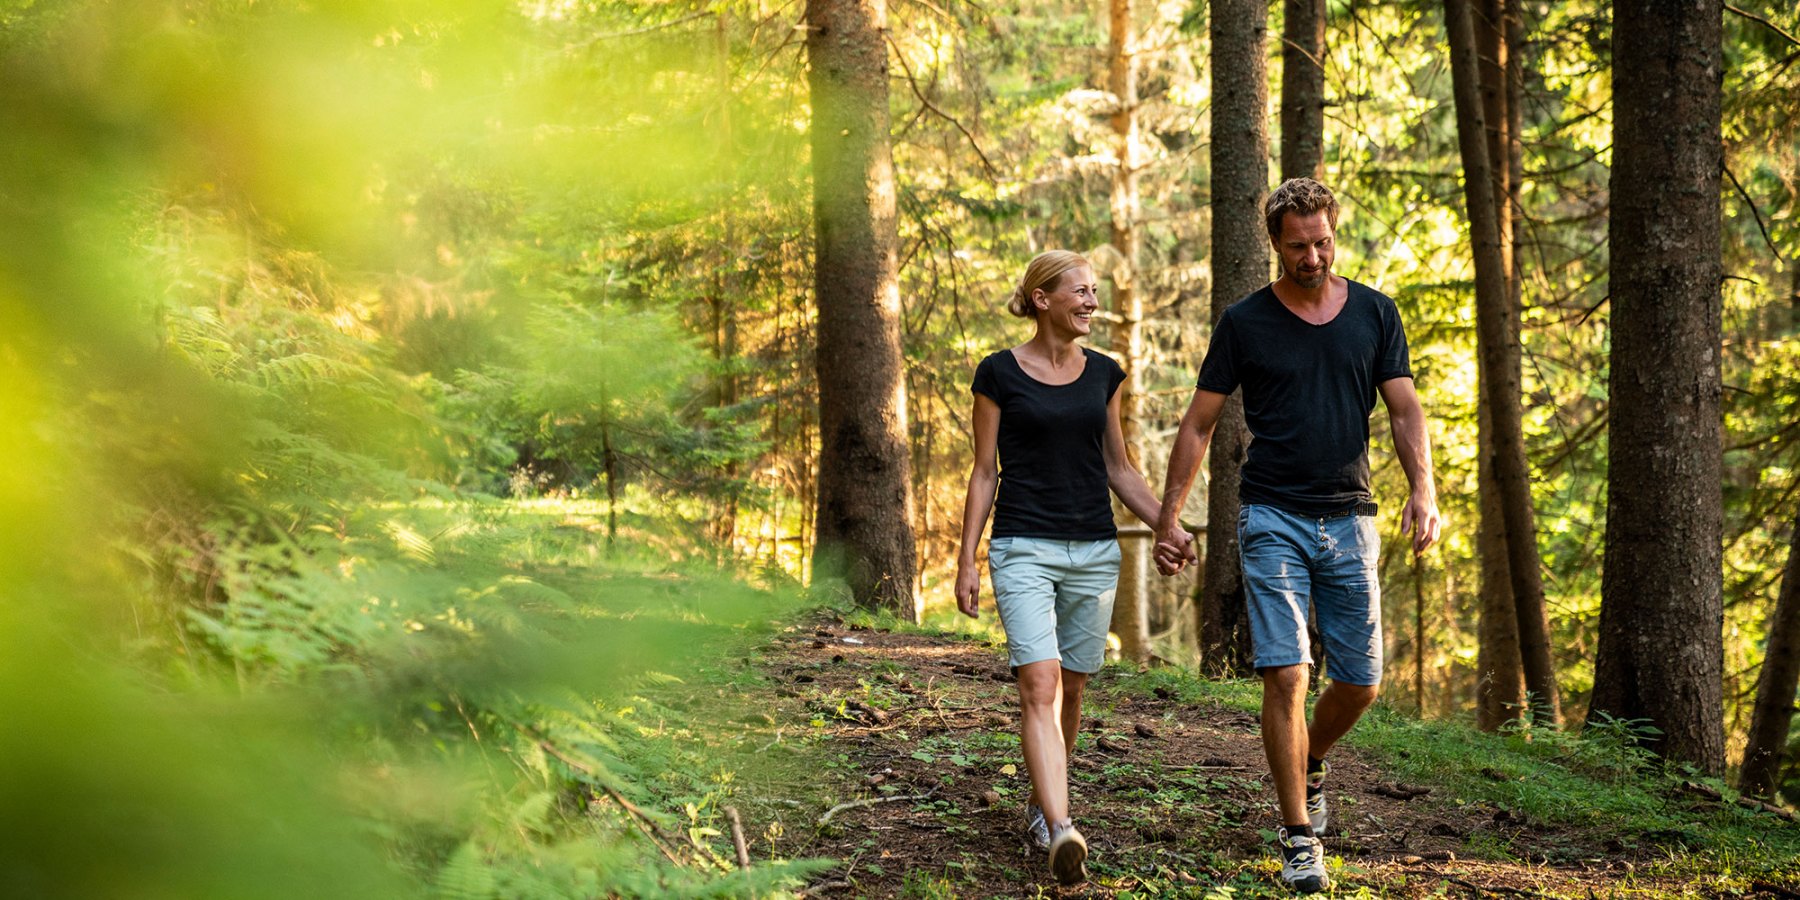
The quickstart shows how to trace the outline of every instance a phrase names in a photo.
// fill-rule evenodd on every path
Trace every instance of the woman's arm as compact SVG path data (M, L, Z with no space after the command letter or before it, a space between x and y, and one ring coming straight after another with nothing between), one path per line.
M975 553L995 499L998 481L996 451L1000 409L992 399L976 392L973 407L974 455L965 502L961 543L958 559L955 592L960 611L972 618L977 616L980 579Z
M1120 418L1120 393L1115 391L1107 406L1107 425L1103 449L1110 487L1131 512L1148 526L1155 528L1160 516L1161 506L1144 478L1131 462L1126 450Z

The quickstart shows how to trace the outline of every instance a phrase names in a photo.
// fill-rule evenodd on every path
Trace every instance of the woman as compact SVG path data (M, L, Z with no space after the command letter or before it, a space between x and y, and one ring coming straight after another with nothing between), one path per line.
M988 555L992 584L1020 694L1022 747L1032 784L1025 829L1033 845L1046 853L1057 881L1068 885L1085 879L1086 842L1070 818L1066 766L1076 738L1085 683L1103 664L1120 559L1108 487L1145 523L1155 523L1161 506L1127 456L1120 422L1118 389L1126 374L1111 357L1078 346L1098 306L1094 270L1085 258L1067 251L1047 251L1033 259L1007 305L1011 314L1036 320L1032 340L982 360L973 379L975 456L968 487L955 591L961 612L973 618L978 614L979 568L974 554L991 509L995 517Z

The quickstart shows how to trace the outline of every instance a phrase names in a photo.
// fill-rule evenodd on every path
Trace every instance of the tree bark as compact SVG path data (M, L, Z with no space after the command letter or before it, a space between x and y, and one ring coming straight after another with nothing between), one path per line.
M1721 337L1722 5L1720 1L1622 0L1614 6L1614 158L1608 243L1612 249L1608 508L1599 639L1590 714L1645 721L1662 731L1646 742L1653 751L1713 774L1723 770L1722 675L1722 507Z
M806 9L808 76L813 115L811 142L814 183L816 342L820 437L814 577L843 574L858 604L891 609L905 619L916 622L921 611L915 584L916 560L897 277L896 195L889 142L888 63L884 38L885 0L809 0Z
M1516 331L1517 309L1510 307L1495 185L1495 166L1490 157L1473 18L1468 0L1446 0L1460 154L1464 165L1464 187L1476 274L1477 337L1484 382L1484 398L1493 427L1494 473L1507 540L1510 581L1519 623L1520 648L1533 719L1551 726L1560 723L1560 697L1550 648L1527 464L1524 453L1519 381L1509 377L1509 351L1515 361L1519 345L1508 337Z
M1265 285L1269 279L1269 242L1260 210L1268 179L1266 44L1267 6L1255 0L1212 0L1210 22L1213 88L1211 161L1212 225L1212 319L1215 324L1229 305ZM1211 444L1207 554L1200 601L1202 661L1213 671L1248 673L1252 659L1238 545L1239 472L1248 442L1239 394L1227 401Z
M1507 543L1493 468L1492 429L1485 403L1478 408L1478 492L1480 505L1477 544L1481 576L1479 594L1477 709L1477 726L1492 732L1507 722L1519 720L1524 711L1525 693L1519 645L1519 621L1511 590Z
M1284 28L1280 120L1281 137L1280 168L1282 180L1300 177L1323 178L1324 46L1327 16L1325 0L1284 0Z
M1131 0L1109 0L1109 90L1116 103L1109 121L1114 133L1117 158L1110 199L1111 243L1119 258L1111 268L1113 310L1117 318L1112 331L1112 348L1126 374L1121 391L1121 424L1127 449L1134 463L1142 461L1142 370L1145 358L1142 297L1136 285L1140 248L1137 148L1138 141L1136 52ZM1120 525L1121 563L1111 629L1120 638L1122 658L1135 662L1146 662L1150 656L1148 595L1150 539L1137 519L1120 503L1115 503L1115 516Z
M1503 508L1495 475L1499 456L1490 409L1483 403L1479 411L1478 481L1480 522L1477 537L1482 576L1477 699L1477 727L1493 731L1506 721L1519 719L1526 707L1519 638L1522 621L1513 595ZM1519 318L1522 294L1516 255L1515 212L1518 185L1513 177L1519 137L1513 114L1513 77L1519 67L1505 6L1518 0L1477 0L1473 23L1479 61L1479 77L1489 160L1492 167L1505 301L1503 342L1498 355L1505 367L1499 378L1516 387L1509 393L1514 404L1519 403L1517 387L1522 383ZM1478 359L1483 397L1490 374ZM1531 694L1542 696L1543 686L1531 687ZM1506 449L1523 457L1523 447ZM1547 616L1531 616L1530 621L1547 620Z
M1796 691L1800 684L1800 515L1794 520L1789 554L1775 608L1768 623L1768 641L1758 680L1753 712L1738 784L1741 792L1747 795L1766 797L1773 796L1779 786L1781 767L1796 703Z

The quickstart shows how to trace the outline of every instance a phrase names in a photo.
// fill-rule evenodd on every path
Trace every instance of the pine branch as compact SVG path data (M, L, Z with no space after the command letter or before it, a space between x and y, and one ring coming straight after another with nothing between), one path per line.
M975 137L962 123L939 108L928 99L921 90L899 47L895 44L892 37L883 33L893 52L893 56L899 63L911 91L925 109L953 125L966 139L980 161L990 180L996 182L1000 180L997 171L981 148Z

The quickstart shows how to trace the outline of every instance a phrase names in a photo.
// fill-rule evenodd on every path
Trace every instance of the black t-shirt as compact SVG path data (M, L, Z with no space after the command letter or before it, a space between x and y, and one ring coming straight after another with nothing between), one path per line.
M1106 540L1116 538L1103 450L1108 402L1126 375L1119 365L1106 355L1082 347L1086 360L1082 375L1067 385L1047 385L1027 375L1009 349L990 355L978 365L971 390L992 399L1000 409L997 443L1000 478L992 531L992 537L1030 537L1069 540Z
M1407 344L1395 301L1375 289L1350 280L1345 306L1331 322L1315 326L1289 311L1267 285L1228 308L1217 325L1197 380L1197 388L1228 395L1241 385L1246 423L1253 438L1241 471L1241 502L1270 505L1300 515L1326 515L1371 499L1368 457L1369 421L1381 382L1411 375Z

